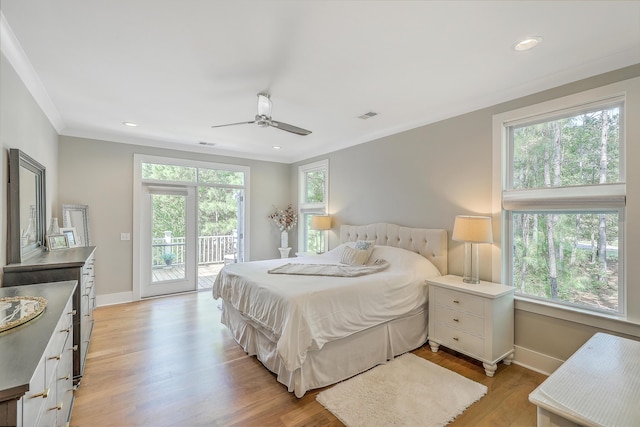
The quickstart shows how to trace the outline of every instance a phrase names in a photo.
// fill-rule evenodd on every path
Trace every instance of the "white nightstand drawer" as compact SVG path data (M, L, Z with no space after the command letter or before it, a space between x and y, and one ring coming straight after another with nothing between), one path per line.
M436 305L434 317L435 322L444 326L461 330L481 338L484 336L484 320L480 317L439 305Z
M445 346L455 350L458 350L469 355L478 357L483 355L484 351L484 341L483 339L456 329L445 326L441 324L435 324L435 334L442 343Z
M483 298L463 293L441 288L435 288L435 298L436 304L448 307L454 310L458 310L473 314L479 317L484 317L484 300Z

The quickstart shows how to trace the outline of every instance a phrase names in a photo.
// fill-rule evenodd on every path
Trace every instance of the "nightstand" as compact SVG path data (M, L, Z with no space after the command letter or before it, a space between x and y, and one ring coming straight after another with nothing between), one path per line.
M513 359L514 345L513 331L514 327L514 287L482 281L478 284L468 284L463 282L462 277L450 275L428 279L429 291L429 344L433 352L437 352L441 345L476 359L482 361L487 376L492 377L497 369L497 363L502 360L508 366Z

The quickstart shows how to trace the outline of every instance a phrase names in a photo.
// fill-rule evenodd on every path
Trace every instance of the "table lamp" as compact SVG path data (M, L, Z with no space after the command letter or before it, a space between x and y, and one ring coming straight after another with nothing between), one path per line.
M485 243L493 243L491 217L459 215L455 218L452 240L466 243L465 244L464 271L463 282L467 283L476 284L480 282L479 277L478 244Z
M331 217L328 215L321 215L323 216L317 215L319 216L312 216L311 221L310 228L313 230L320 231L324 232L331 229ZM324 253L324 242L327 240L323 238L322 240L323 244L322 251L317 253Z

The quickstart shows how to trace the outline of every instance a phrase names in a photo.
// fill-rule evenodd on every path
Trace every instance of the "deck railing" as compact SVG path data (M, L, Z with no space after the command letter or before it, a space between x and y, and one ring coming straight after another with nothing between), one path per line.
M223 263L225 260L225 255L234 255L236 252L236 237L233 235L225 235L221 236L202 236L198 237L198 265L206 264ZM152 238L152 267L158 267L167 265L165 258L169 257L173 258L169 264L184 264L185 256L185 237L174 237L169 234L163 238Z

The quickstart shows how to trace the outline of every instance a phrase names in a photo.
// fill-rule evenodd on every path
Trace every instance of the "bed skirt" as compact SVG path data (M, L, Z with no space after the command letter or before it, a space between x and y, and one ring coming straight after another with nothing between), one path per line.
M293 371L288 371L276 351L276 343L269 339L264 333L249 322L234 308L223 302L221 321L231 332L236 341L248 355L257 357L263 365L277 376L277 380L284 385L300 399L308 390L324 387L346 379L392 359L396 356L421 346L427 341L428 325L427 306L418 312L408 316L396 319L354 334L348 337L327 343L319 350L309 352L302 367Z

